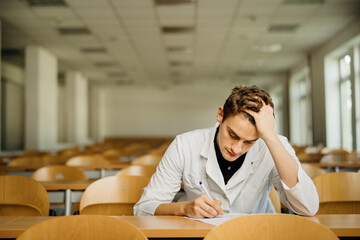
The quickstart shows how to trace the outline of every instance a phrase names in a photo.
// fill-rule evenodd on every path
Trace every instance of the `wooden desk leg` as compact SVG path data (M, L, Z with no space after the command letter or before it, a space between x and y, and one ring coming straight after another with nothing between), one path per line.
M72 200L71 196L72 192L71 189L66 189L65 192L65 216L66 216L72 215L72 203L71 198Z

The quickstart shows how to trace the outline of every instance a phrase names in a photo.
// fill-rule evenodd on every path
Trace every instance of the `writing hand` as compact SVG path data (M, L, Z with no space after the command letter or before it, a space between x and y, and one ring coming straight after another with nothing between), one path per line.
M193 200L194 201L190 201L184 206L185 215L189 217L198 218L211 218L215 217L219 215L223 215L224 213L221 207L221 201L219 200L213 200L208 196L204 195L200 195L200 196Z

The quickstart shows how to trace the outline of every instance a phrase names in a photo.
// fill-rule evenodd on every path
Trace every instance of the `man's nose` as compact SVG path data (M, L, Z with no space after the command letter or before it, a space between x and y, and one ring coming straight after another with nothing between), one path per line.
M243 144L243 141L238 141L234 143L232 149L235 154L237 154L241 153L242 148Z

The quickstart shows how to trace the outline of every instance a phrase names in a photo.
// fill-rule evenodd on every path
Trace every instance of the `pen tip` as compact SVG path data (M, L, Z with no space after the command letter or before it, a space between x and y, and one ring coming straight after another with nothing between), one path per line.
M202 182L202 181L200 181L199 183L201 186Z

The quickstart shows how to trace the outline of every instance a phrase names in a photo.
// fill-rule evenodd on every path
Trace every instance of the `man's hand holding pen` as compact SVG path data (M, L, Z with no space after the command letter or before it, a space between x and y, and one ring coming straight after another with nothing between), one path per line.
M209 196L205 195L201 195L192 201L187 202L184 206L184 212L186 216L194 218L212 218L224 214L224 212L221 207L221 201L219 200L214 200L209 197Z

